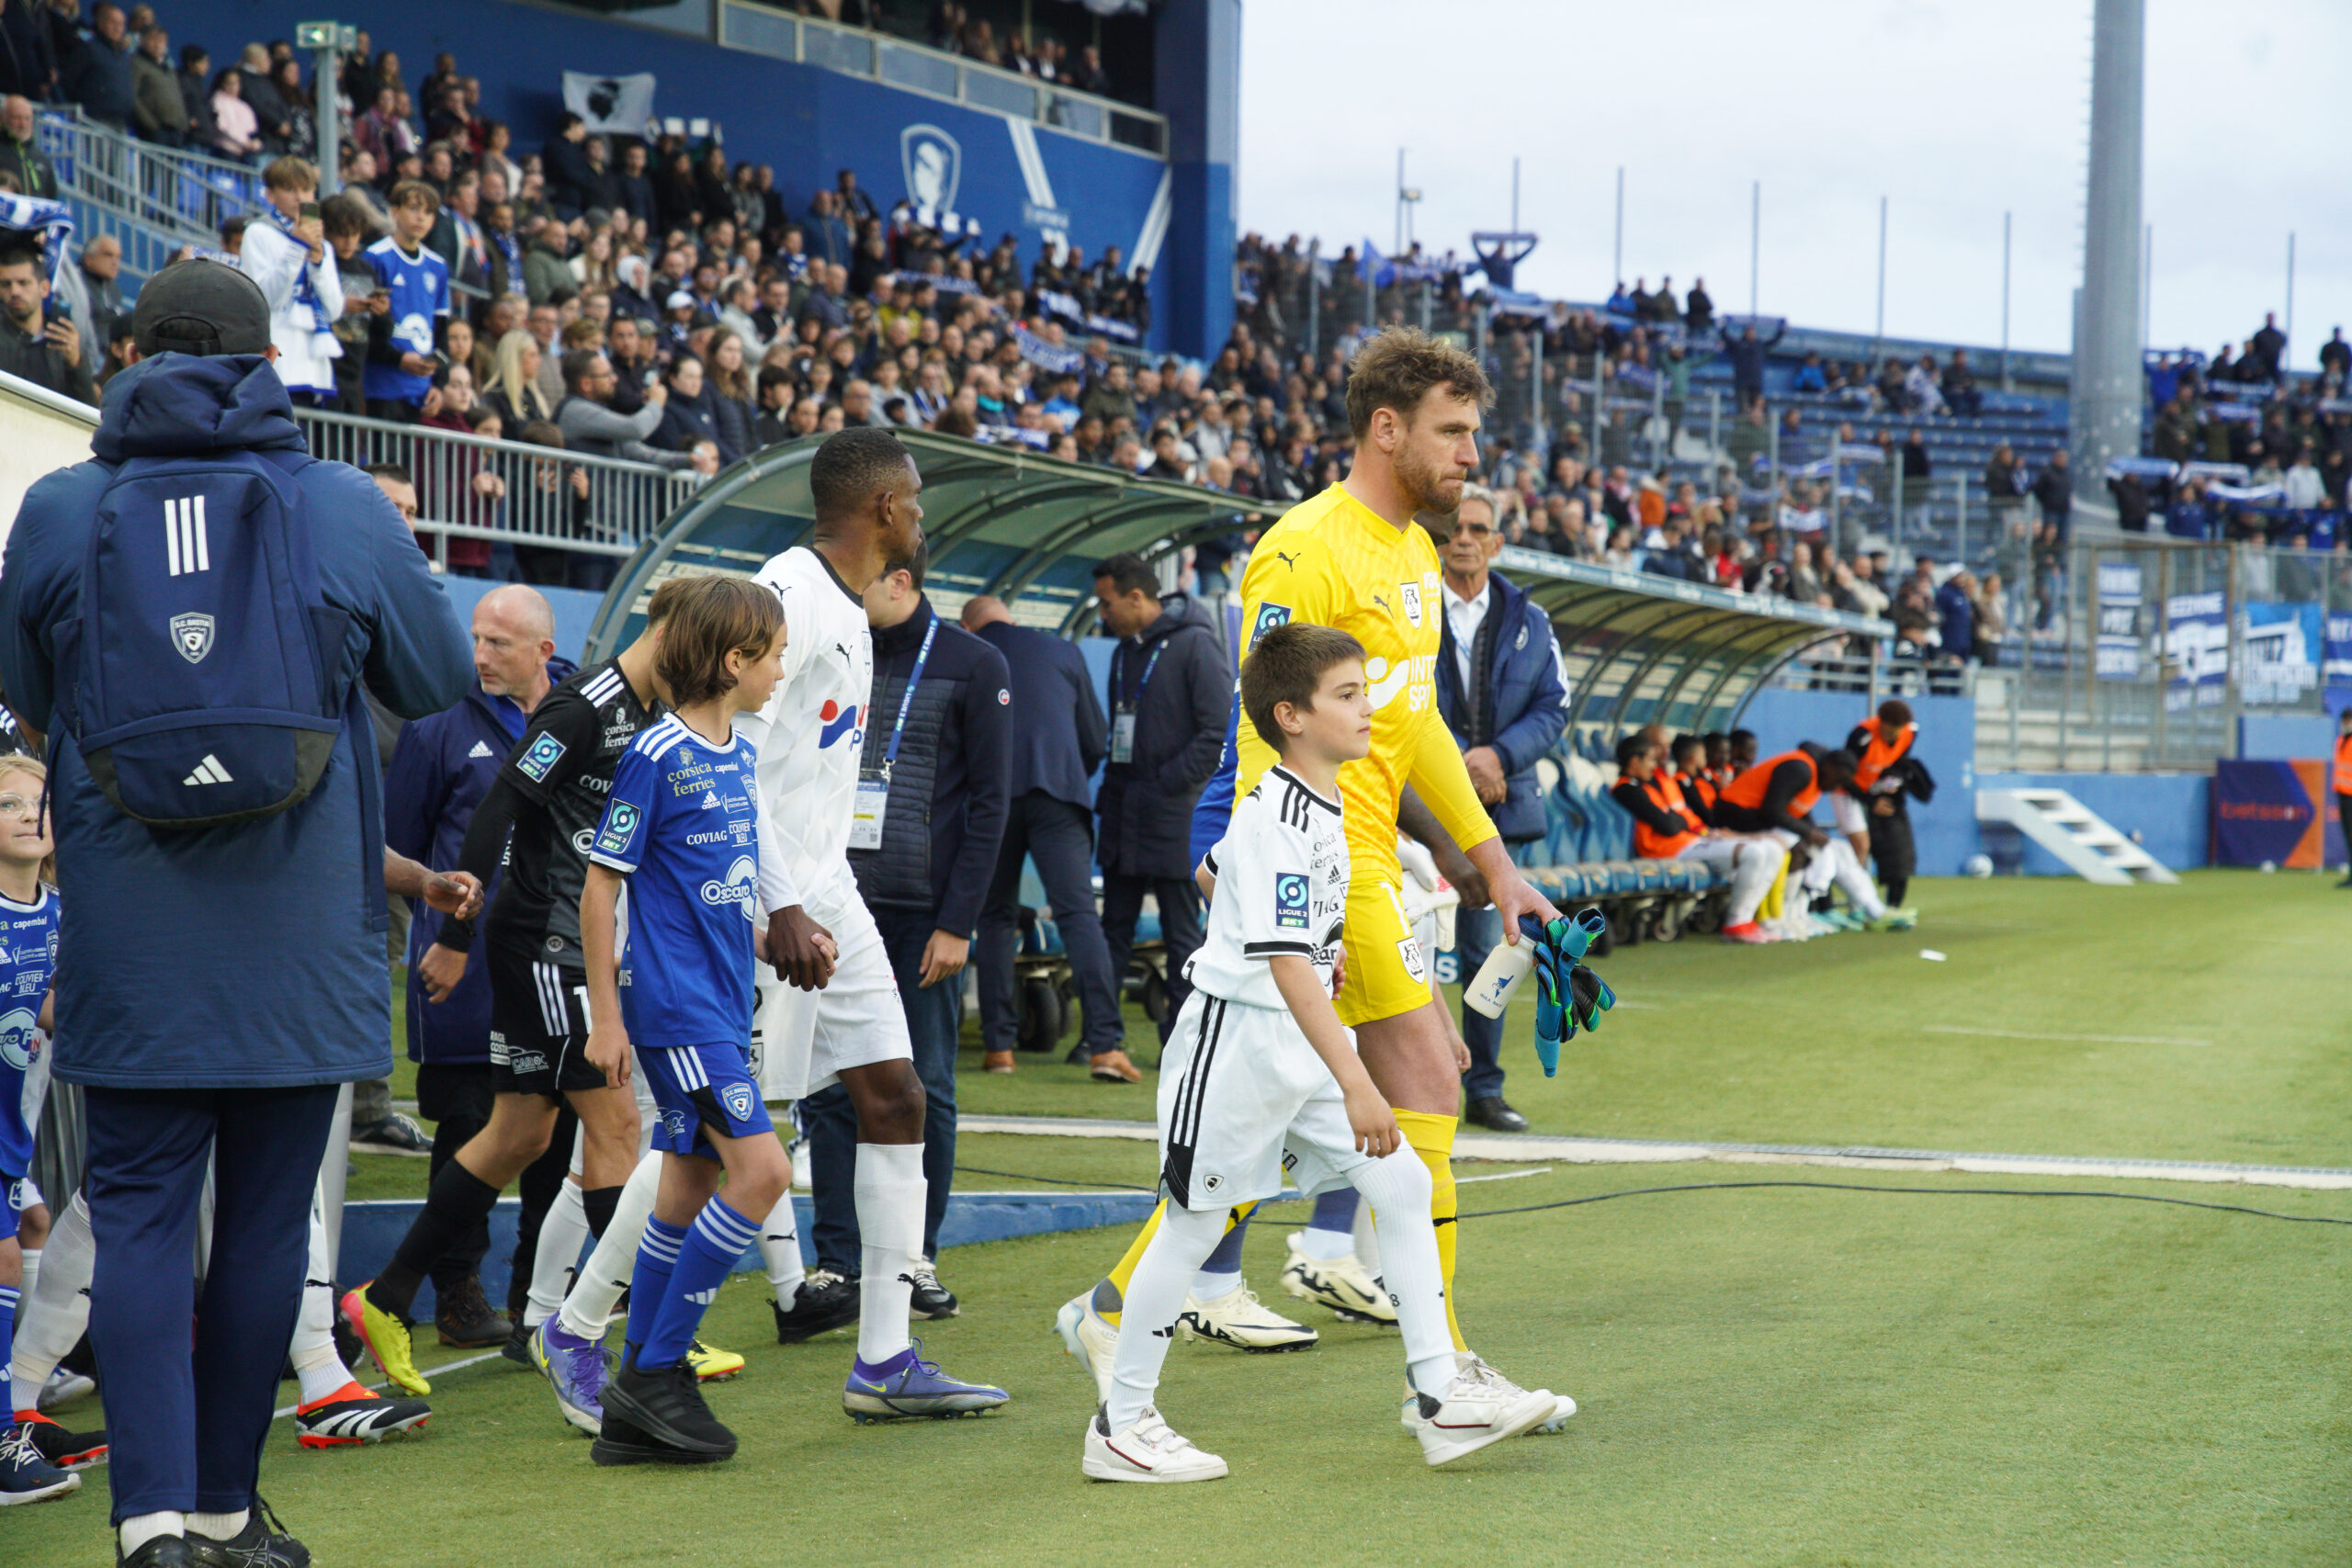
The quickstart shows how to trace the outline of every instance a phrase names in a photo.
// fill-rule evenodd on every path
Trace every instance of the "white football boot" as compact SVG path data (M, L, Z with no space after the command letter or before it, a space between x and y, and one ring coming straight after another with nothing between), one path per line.
M1169 1427L1155 1408L1148 1406L1134 1424L1114 1434L1109 1430L1106 1411L1101 1407L1088 1422L1081 1467L1083 1475L1097 1481L1166 1483L1213 1480L1227 1476L1229 1467L1221 1457L1203 1451Z

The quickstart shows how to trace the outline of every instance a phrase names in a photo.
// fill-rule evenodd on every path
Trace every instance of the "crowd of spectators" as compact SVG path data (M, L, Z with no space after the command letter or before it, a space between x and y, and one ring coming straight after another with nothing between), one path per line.
M2343 521L2352 483L2352 405L2346 402L2346 378L2352 378L2352 347L2338 326L2317 351L2317 376L2286 375L2287 340L2270 315L2236 350L2225 343L2210 360L2191 351L2150 357L2148 451L2156 463L2132 466L2109 479L2124 528L2136 532L2159 530L2177 537L2264 543L2298 549L2342 547L2347 536Z

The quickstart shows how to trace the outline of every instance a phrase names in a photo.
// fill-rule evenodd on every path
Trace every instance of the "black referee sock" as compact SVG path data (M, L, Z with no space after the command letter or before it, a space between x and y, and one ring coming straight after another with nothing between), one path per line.
M440 1258L492 1212L501 1190L479 1179L453 1158L435 1176L424 1204L394 1255L367 1291L368 1299L380 1310L407 1319L421 1283Z
M623 1189L619 1184L597 1189L582 1189L582 1199L587 1223L593 1235L598 1242L602 1240L615 1214Z

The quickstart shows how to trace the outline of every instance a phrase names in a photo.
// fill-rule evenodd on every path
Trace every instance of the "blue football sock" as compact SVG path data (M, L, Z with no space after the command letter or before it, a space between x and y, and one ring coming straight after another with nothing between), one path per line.
M12 1356L13 1336L20 1292L17 1287L0 1286L0 1369L6 1369Z
M625 1335L625 1346L639 1351L639 1363L649 1368L663 1364L643 1355L642 1347L654 1329L686 1235L686 1230L649 1215L630 1280L630 1314Z
M1250 1222L1248 1215L1239 1215L1231 1221L1229 1227L1196 1274L1193 1294L1204 1302L1219 1299L1238 1286L1241 1271L1241 1257Z
M1303 1238L1304 1251L1317 1260L1329 1260L1351 1255L1353 1250L1353 1228L1359 1195L1351 1186L1323 1194L1315 1201L1316 1205Z
M640 1366L670 1366L684 1358L705 1313L737 1260L759 1240L759 1224L740 1214L716 1195L707 1201L686 1234L639 1357Z

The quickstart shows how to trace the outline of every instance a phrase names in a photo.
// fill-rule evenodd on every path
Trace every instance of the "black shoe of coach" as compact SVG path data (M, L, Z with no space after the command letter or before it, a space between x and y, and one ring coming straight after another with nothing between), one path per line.
M1529 1125L1527 1118L1497 1096L1474 1099L1469 1103L1466 1120L1494 1131L1509 1133L1525 1133Z

